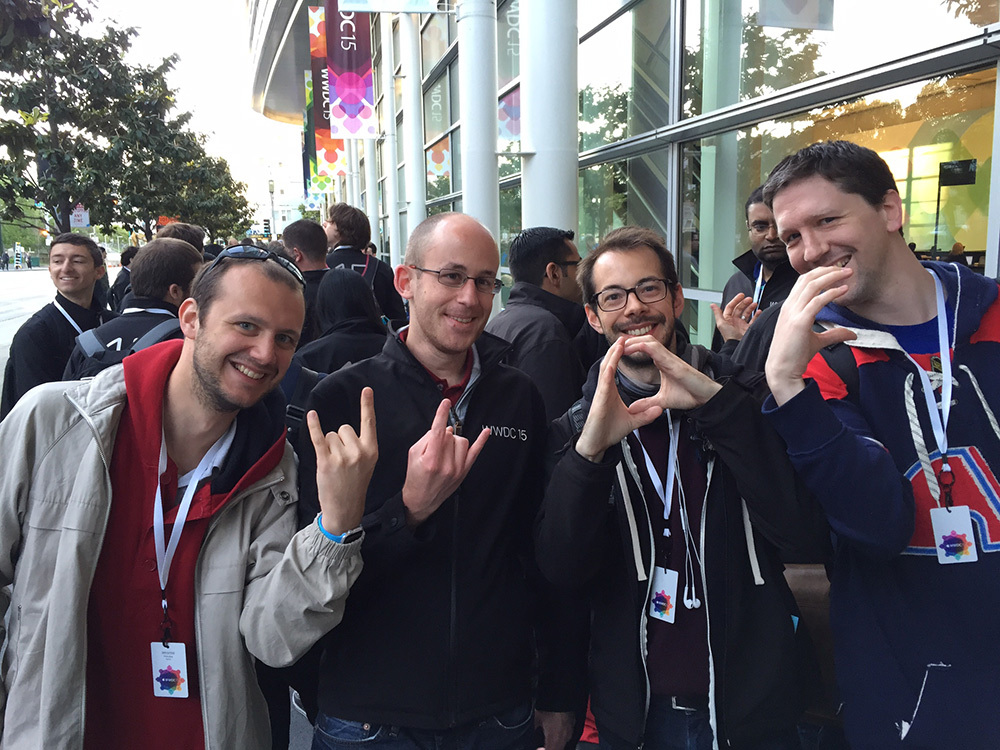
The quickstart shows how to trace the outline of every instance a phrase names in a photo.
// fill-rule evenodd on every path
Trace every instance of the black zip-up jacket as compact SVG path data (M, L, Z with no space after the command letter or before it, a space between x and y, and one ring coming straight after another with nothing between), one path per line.
M512 348L506 358L507 363L528 374L539 390L545 403L547 420L551 421L561 415L580 397L582 386L586 378L586 371L574 346L574 338L586 323L586 316L582 305L562 298L527 282L517 282L512 288L506 308L487 325L487 331L512 343Z
M317 410L324 431L337 430L344 422L358 429L360 392L365 385L373 387L380 455L367 494L364 520L363 571L351 590L342 622L322 640L318 707L326 714L347 720L433 730L445 729L488 717L532 699L532 626L539 624L538 708L567 711L575 707L581 680L558 665L564 635L545 610L557 602L538 596L539 612L532 617L540 576L532 573L532 526L542 495L546 428L540 395L525 374L500 363L508 344L484 332L475 345L479 367L453 411L453 425L473 441L486 426L493 432L461 487L429 518L413 530L406 526L402 496L409 449L427 432L443 396L433 378L397 337L390 335L381 354L332 373L314 390L306 407ZM313 524L318 507L315 486L315 458L307 432L300 441L300 522Z
M699 441L699 462L716 459L700 526L701 581L709 628L710 713L719 748L793 728L808 698L801 676L812 660L803 628L794 626L795 605L783 576L777 548L789 549L804 557L829 554L829 536L817 505L793 473L782 442L760 413L762 376L744 373L701 347L688 346L684 358L723 384L722 390L701 407L682 414L681 438ZM551 426L550 447L555 460L536 531L539 568L554 584L587 587L592 607L590 666L591 707L599 725L638 747L643 743L649 687L646 673L645 624L654 554L652 526L636 471L645 471L643 458L626 457L621 446L610 447L599 464L579 456L574 447L579 432L569 411ZM590 409L600 364L592 368L584 392L580 425ZM632 502L626 505L622 481Z

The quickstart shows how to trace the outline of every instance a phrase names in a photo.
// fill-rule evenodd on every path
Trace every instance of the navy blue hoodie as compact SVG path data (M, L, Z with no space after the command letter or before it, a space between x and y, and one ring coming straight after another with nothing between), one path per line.
M980 558L975 563L939 565L930 522L930 508L938 506L935 475L941 464L917 371L888 329L831 304L817 318L854 329L858 338L850 343L857 369L856 378L835 373L819 354L807 369L808 388L779 408L770 398L763 409L787 443L793 465L822 504L834 534L835 552L831 578L831 613L838 680L844 702L845 725L852 748L1000 748L1000 485L991 467L1000 465L1000 306L997 283L951 264L927 263L944 285L953 352L953 401L948 429L949 461L956 478L952 494L954 506L970 506ZM924 370L934 370L933 351L910 353ZM942 378L930 374L939 400Z

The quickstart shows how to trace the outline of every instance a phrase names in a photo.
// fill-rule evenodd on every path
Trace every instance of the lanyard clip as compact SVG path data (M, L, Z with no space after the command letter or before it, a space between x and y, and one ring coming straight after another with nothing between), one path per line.
M942 496L945 503L945 507L951 508L953 504L952 499L952 489L955 482L955 477L946 459L943 462L937 478L942 490Z
M162 630L162 644L166 649L169 643L172 639L171 630L171 621L168 614L168 606L165 596L161 598L163 617L160 626Z

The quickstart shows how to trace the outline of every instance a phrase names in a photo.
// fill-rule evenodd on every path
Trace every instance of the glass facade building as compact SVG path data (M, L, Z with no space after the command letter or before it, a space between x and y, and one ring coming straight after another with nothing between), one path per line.
M627 224L645 225L663 234L676 256L688 304L684 317L696 341L707 342L714 327L707 302L716 300L733 269L731 260L748 248L743 203L783 156L815 141L846 138L878 151L894 171L907 214L903 232L919 253L949 250L956 241L964 244L975 268L996 277L1000 223L1000 186L992 174L1000 35L997 0L582 0L578 1L578 93L579 113L578 245L584 254L612 229ZM462 209L461 108L458 93L458 33L454 12L419 17L425 165L428 213ZM521 227L520 56L520 0L497 2L497 121L502 251ZM941 162L976 160L975 184L939 186ZM372 16L376 68L382 65L379 25L393 16ZM385 163L385 149L379 149L379 176L394 168L401 176L414 165ZM397 133L407 118L396 76ZM394 27L396 74L400 76L399 30ZM386 92L378 91L380 111Z

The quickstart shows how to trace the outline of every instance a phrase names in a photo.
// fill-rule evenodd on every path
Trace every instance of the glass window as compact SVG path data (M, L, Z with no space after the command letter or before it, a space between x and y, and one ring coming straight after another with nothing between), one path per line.
M453 190L457 192L461 191L462 187L461 154L460 133L460 128L456 128L450 132L450 147Z
M450 139L446 136L426 150L426 158L427 200L431 201L444 196L452 192L451 183L451 154Z
M448 24L447 17L443 14L433 14L421 33L421 54L423 65L423 71L428 72L443 56L449 47L448 36Z
M460 103L459 80L459 67L457 62L450 64L448 73L450 90L450 99L451 109L449 123L456 123L460 118Z
M663 125L669 121L668 99L669 73L669 3L645 2L622 16L580 45L578 61L580 96L580 150L584 151L610 144Z
M498 111L498 131L499 177L506 177L520 172L521 167L520 157L514 154L520 150L520 91L519 87L499 100Z
M519 54L520 50L519 25L519 8L520 0L510 0L498 7L497 30L498 76L498 85L500 89L519 76Z
M998 21L998 0L817 0L793 3L786 0L702 0L686 2L684 116L698 115L827 74L844 74L975 35L986 25ZM920 19L902 27L900 19ZM702 80L713 81L713 86L702 87Z
M450 112L448 77L447 73L435 81L425 93L423 100L425 139L431 141L437 138L445 132L450 124L449 112Z
M844 138L877 151L892 169L903 203L905 219L903 233L921 256L950 249L955 241L964 244L973 267L982 270L985 258L990 169L992 154L996 69L989 69L910 84L875 94L683 145L680 279L685 286L719 291L734 271L730 260L747 249L744 201L784 156L817 141ZM940 212L937 205L941 162L975 159L978 167L975 184L941 187ZM702 239L707 253L699 252Z
M521 190L520 185L500 190L499 197L500 219L500 227L499 244L501 256L500 265L502 272L509 269L509 250L512 240L521 231ZM501 290L501 304L506 304L510 289L508 284Z
M630 0L585 0L578 3L578 31L582 35L587 33Z

